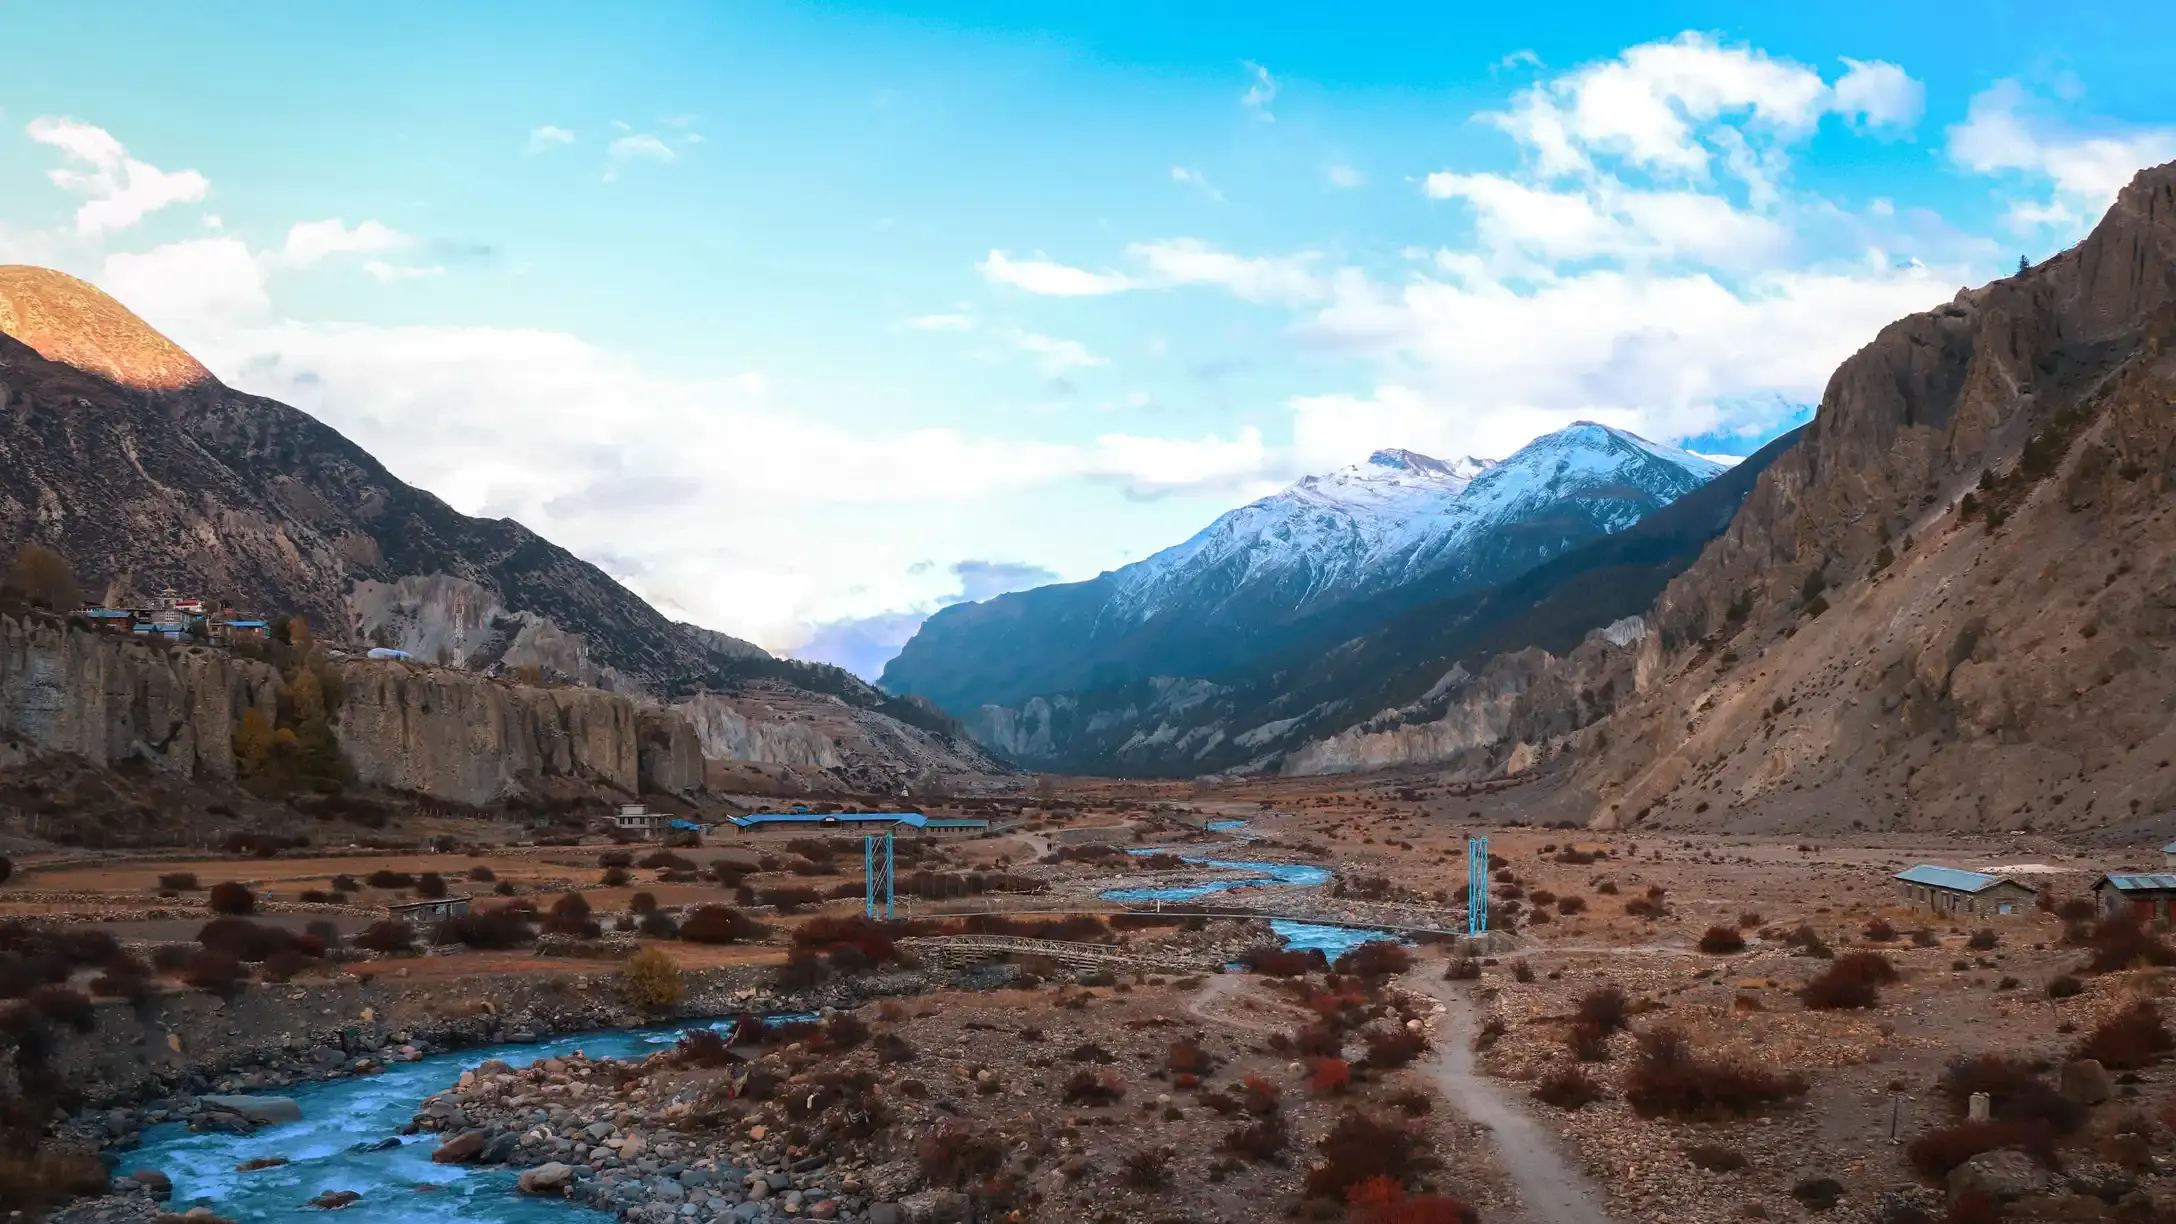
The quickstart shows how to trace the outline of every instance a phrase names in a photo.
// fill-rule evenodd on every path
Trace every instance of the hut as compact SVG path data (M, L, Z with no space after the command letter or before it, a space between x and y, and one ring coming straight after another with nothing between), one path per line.
M2171 902L2176 899L2176 873L2110 873L2102 876L2093 887L2097 910L2106 917L2128 912L2143 922L2167 922L2171 915Z
M1923 863L1896 874L1905 902L1938 915L2011 916L2030 912L2038 896L2032 888L2006 877Z

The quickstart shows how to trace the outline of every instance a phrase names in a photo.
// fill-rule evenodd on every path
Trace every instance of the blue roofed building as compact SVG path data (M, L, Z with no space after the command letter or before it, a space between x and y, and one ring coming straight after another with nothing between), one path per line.
M2170 920L2172 901L2176 901L2176 873L2111 873L2102 876L2093 887L2097 908L2105 916L2116 916L2127 911L2142 922L2166 922Z
M791 812L760 812L728 819L728 825L743 833L786 832L882 832L887 830L902 833L964 835L985 831L989 822L981 819L936 819L919 812L859 813L823 813L795 811Z
M1924 863L1896 874L1904 900L1910 905L1941 916L1964 915L1994 917L2030 914L2038 897L2035 890L2008 877Z

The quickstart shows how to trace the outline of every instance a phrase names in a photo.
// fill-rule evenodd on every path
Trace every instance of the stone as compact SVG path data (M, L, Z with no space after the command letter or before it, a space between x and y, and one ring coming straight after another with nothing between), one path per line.
M493 1136L486 1144L478 1158L480 1163L491 1164L503 1164L511 1160L520 1143L520 1136L514 1132L508 1131Z
M518 1188L522 1193L537 1194L564 1194L574 1178L574 1169L566 1163L554 1161L523 1171L517 1179Z
M867 1214L868 1224L905 1224L904 1213L897 1204L889 1202L880 1202L871 1205Z
M2113 1087L2111 1078L2101 1062L2093 1059L2081 1059L2065 1062L2060 1071L2060 1091L2065 1098L2082 1105L2092 1106L2105 1102L2112 1095Z
M138 1169L129 1175L129 1180L149 1191L154 1197L164 1198L171 1194L172 1188L171 1178L160 1169Z
M588 1126L584 1131L589 1137L593 1143L600 1143L612 1134L614 1128L613 1124L607 1121L599 1121Z
M207 1108L235 1114L257 1125L288 1123L300 1121L303 1115L298 1103L288 1097L237 1095L208 1095L199 1097L199 1103Z
M473 1162L481 1155L490 1137L488 1132L479 1129L466 1131L442 1144L433 1153L431 1158L434 1163L452 1164Z
M2002 1149L1977 1155L1951 1171L1945 1186L1952 1200L1971 1192L1983 1193L1997 1203L2024 1195L2040 1193L2049 1186L2049 1173L2024 1152L2014 1149Z
M640 1158L647 1149L647 1141L639 1134L627 1136L619 1149L619 1155L623 1160L632 1161Z
M1984 1092L1974 1092L1969 1095L1968 1104L1967 1121L1971 1123L1984 1123L1991 1120L1991 1095Z
M324 1210L340 1210L361 1199L362 1194L349 1190L327 1191L308 1201L305 1205Z
M251 1172L269 1168L279 1167L288 1163L288 1158L280 1156L271 1156L251 1159L240 1164L236 1167L236 1172Z
M862 1178L866 1195L873 1200L887 1203L896 1201L920 1186L923 1175L913 1161L901 1160L871 1167Z

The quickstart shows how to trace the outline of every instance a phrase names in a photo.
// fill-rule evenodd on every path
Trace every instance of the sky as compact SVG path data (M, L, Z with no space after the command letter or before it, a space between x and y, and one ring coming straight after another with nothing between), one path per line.
M2176 159L2176 6L2125 4L1548 5L1008 4L208 4L114 3L0 9L0 261L56 266L102 285L236 386L307 409L463 512L515 518L599 565L672 615L872 676L925 615L949 602L1094 575L1183 540L1228 508L1387 446L1494 458L1575 419L1599 420L1710 454L1743 454L1809 414L1834 366L1890 321L2074 244L2138 167Z

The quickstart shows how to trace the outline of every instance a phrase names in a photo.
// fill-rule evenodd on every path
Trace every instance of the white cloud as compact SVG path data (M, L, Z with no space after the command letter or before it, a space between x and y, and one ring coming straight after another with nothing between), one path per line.
M1965 121L1949 129L1948 154L1961 165L1983 174L2015 173L2046 188L2047 199L2014 201L2009 219L2020 227L2052 226L2075 233L2098 218L2139 169L2176 159L2176 127L2142 128L2090 134L2039 113L2045 109L2017 81L2002 81L1972 98Z
M1121 292L1133 286L1123 275L1091 272L1038 258L1014 260L1006 251L992 250L980 265L981 272L989 281L1013 286L1035 294L1050 296L1093 296Z
M378 254L403 249L413 244L409 237L375 220L364 220L350 229L339 217L317 221L297 223L288 230L282 252L282 260L291 267L306 268L314 266L329 256L344 254Z
M408 266L394 265L378 259L368 259L362 265L363 270L374 279L382 283L396 283L445 275L446 269L442 266Z
M573 131L550 124L545 124L532 129L528 136L527 151L531 154L540 154L574 142L577 138Z
M634 133L615 138L608 146L608 155L617 160L648 160L660 162L671 162L678 159L679 154L660 138L649 133Z
M1643 191L1628 189L1608 179L1595 180L1580 189L1563 191L1522 183L1500 175L1441 172L1428 175L1423 188L1431 198L1463 200L1473 211L1477 235L1484 250L1496 256L1513 255L1547 262L1598 258L1631 259L1689 259L1725 266L1746 266L1772 257L1788 243L1789 235L1778 222L1737 208L1720 196L1679 190Z
M1223 194L1199 171L1183 166L1173 166L1170 170L1170 176L1173 182L1192 186L1200 190L1213 201L1220 202L1224 200Z
M1875 126L1900 126L1917 117L1920 87L1893 64L1851 61L1833 88L1814 70L1753 48L1725 46L1702 34L1688 31L1675 39L1632 47L1614 59L1577 69L1522 91L1508 111L1487 117L1528 146L1544 176L1591 173L1603 157L1645 172L1689 180L1706 179L1718 158L1736 177L1775 172L1781 147L1806 137L1826 113L1841 113Z
M1538 69L1544 66L1538 54L1530 49L1519 49L1505 56L1493 66L1498 70L1510 70L1526 68Z
M169 173L127 154L123 145L104 129L65 118L43 117L32 120L25 129L32 140L60 150L70 160L87 165L90 169L55 169L48 172L49 180L62 188L88 196L75 215L76 233L92 237L133 226L146 215L174 204L203 201L210 187L205 177L193 169Z
M1254 113L1264 122L1274 122L1275 116L1268 108L1278 95L1279 85L1263 65L1243 60L1243 65L1255 78L1240 99L1241 105Z
M1024 331L1016 331L1011 338L1015 347L1038 358L1038 365L1047 376L1057 377L1075 369L1107 365L1107 360L1092 353L1081 342Z
M1309 268L1315 257L1309 253L1284 257L1242 257L1215 248L1196 239L1180 238L1132 245L1128 253L1145 264L1152 274L1142 282L1159 287L1191 285L1216 285L1227 289L1243 300L1260 303L1310 301L1326 293L1325 283Z
M270 305L261 263L239 238L221 236L170 243L142 253L119 252L107 256L96 281L106 291L159 329L185 342L218 326L261 315Z
M952 313L917 316L904 320L904 325L912 330L965 332L975 330L975 320L967 314Z
M1361 171L1349 165L1343 164L1332 164L1325 169L1325 177L1331 186L1341 189L1356 189L1365 185L1366 177Z
M1920 118L1924 105L1924 85L1912 78L1899 66L1882 61L1860 61L1846 57L1847 72L1834 83L1832 107L1838 113L1858 119L1871 126L1908 128Z

